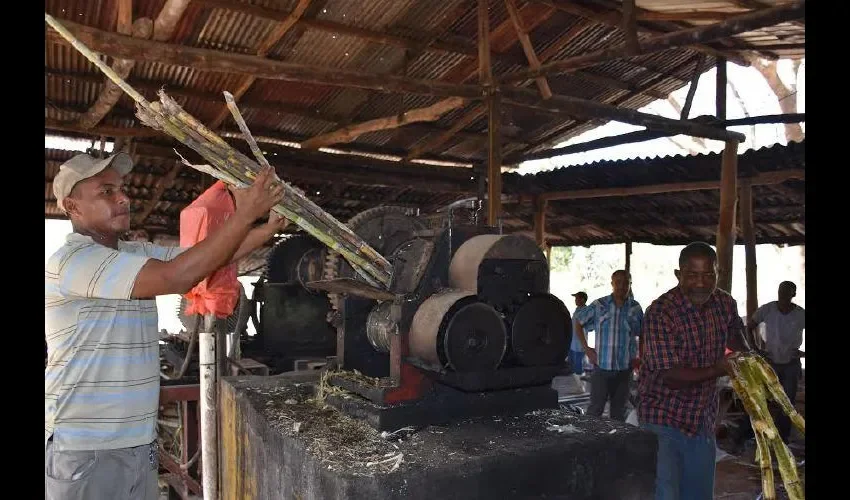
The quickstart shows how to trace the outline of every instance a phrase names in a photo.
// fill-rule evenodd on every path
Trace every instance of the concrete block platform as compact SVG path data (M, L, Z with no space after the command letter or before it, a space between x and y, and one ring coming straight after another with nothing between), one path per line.
M482 499L589 499L646 500L653 499L656 455L655 436L632 426L578 415L559 409L536 410L517 416L478 417L419 429L403 429L390 436L315 401L316 372L287 374L274 377L232 377L221 380L221 498L232 499Z

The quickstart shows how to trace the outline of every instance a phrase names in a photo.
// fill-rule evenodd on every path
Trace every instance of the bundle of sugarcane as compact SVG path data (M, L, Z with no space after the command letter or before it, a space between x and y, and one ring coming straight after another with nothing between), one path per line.
M804 499L804 494L793 455L780 437L768 408L768 396L777 403L801 433L805 435L805 420L795 409L788 398L771 366L757 353L736 354L729 358L732 385L740 398L750 418L756 439L757 453L762 479L762 489L765 500L776 499L775 492L771 448L775 455L786 492L791 500Z
M183 159L184 163L235 187L244 187L250 185L262 168L271 168L249 131L231 95L224 92L227 105L256 158L256 162L238 151L184 110L171 98L162 91L158 93L159 101L149 102L137 91L120 77L92 51L78 40L52 16L45 14L46 22L136 102L136 114L144 124L169 135L195 151L207 161L210 165L194 165ZM345 258L365 281L374 286L388 287L391 280L392 268L388 261L347 227L307 198L301 191L278 179L284 186L284 198L273 210L297 225Z

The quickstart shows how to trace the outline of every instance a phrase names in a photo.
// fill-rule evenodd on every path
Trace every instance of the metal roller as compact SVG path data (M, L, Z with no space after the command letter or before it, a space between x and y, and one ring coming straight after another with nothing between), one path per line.
M396 331L397 326L392 319L392 301L384 301L375 306L368 315L366 326L367 337L370 343L376 351L383 353L390 353L391 337Z
M411 324L409 336L409 345L410 355L432 365L459 371L484 371L495 370L501 362L507 347L507 331L501 316L490 306L478 301L473 292L449 289L436 294L428 299L417 309Z
M518 309L512 320L510 339L511 345L511 355L517 362L525 366L538 366L553 365L563 362L567 355L572 337L572 324L569 312L562 301L550 294L540 294L532 297Z
M546 262L546 257L534 241L524 235L480 235L470 238L458 248L451 261L449 269L449 283L452 288L474 291L478 291L478 275L479 267L484 259L506 259L529 260Z

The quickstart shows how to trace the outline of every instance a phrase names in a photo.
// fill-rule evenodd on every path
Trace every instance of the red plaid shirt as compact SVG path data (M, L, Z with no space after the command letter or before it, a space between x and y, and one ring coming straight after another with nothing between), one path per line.
M660 372L678 366L701 368L714 366L724 355L730 334L744 328L738 312L736 301L726 292L718 289L704 306L698 307L691 304L677 286L656 299L647 310L644 320L642 334L645 349L640 369L638 415L641 422L674 427L689 435L713 435L718 409L718 391L716 378L681 389L673 389L663 384Z

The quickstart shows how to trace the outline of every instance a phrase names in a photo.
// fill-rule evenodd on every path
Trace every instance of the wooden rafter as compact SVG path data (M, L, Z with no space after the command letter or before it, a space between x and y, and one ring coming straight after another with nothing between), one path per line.
M685 120L688 118L695 94L697 89L700 76L702 74L704 62L704 55L702 55L696 60L693 73L690 81L690 85L680 115L680 119Z
M805 1L799 1L793 3L738 16L724 21L705 26L691 28L646 39L640 43L640 54L645 55L702 42L710 41L800 18L805 16ZM625 45L609 48L555 62L546 64L535 70L522 71L506 75L499 80L503 82L521 81L544 75L564 72L587 67L609 61L631 56Z
M465 105L467 101L461 98L448 98L427 107L415 109L396 115L376 119L348 126L323 134L313 137L301 143L301 147L305 149L316 149L334 144L349 142L354 140L361 135L372 132L397 128L412 123L434 121L446 113Z
M87 111L80 116L78 123L82 128L90 129L99 123L113 108L123 94L122 90L111 81L107 81L94 103ZM132 23L131 36L142 39L149 38L153 30L154 24L150 19L142 18ZM131 59L117 59L112 63L112 68L121 78L127 78L135 65L136 61ZM125 7L120 9L119 20L123 17L124 13L132 8ZM122 26L123 22L118 25L122 28L119 33L126 31L126 27ZM130 3L130 0L123 0L119 5Z
M389 91L449 97L481 98L479 86L475 85L465 85L371 73L272 60L257 56L138 39L101 30L69 21L63 19L62 24L79 40L93 50L113 57L152 61L192 68L198 70L246 75L261 78L340 87L361 88L385 92ZM49 42L67 43L51 28L47 33Z
M153 34L153 39L157 41L169 41L173 34L179 21L192 0L166 0L154 23Z
M508 13L526 57L530 68L535 69L540 68L540 62L529 36L527 30L522 23L514 0L504 0ZM552 92L545 77L534 79L541 95L545 99L552 97Z
M406 155L406 160L411 160L440 147L453 138L455 133L474 123L486 113L486 105L473 107L457 120L450 130L427 140L422 144L415 147ZM516 33L510 18L489 32L488 41L491 46L491 52L505 51L515 44L517 40ZM524 27L530 31L553 15L556 9L548 8L539 8L542 6L530 3L519 10L519 15ZM474 61L470 63L462 63L451 70L445 80L465 82L476 76L479 70L478 63ZM573 29L568 35L574 37L580 35L583 29ZM544 60L547 53L543 52L540 57ZM557 52L553 51L548 53L550 57Z
M640 51L637 26L637 9L635 3L636 0L623 0L622 30L625 34L626 39L625 44L627 51L632 54L638 54Z
M564 12L620 29L623 25L622 14L612 10L603 12L580 5L575 2L567 0L535 0L558 9ZM715 57L718 56L724 56L742 66L748 66L750 62L734 53L719 50L700 43L692 45L694 49ZM655 34L662 34L671 30L661 30L647 27L639 24L637 27L640 31Z
M286 18L276 25L269 35L261 42L256 52L256 56L261 57L265 57L270 50L292 29L310 5L311 0L300 0L293 11ZM239 101L250 88L257 79L255 76L247 76L239 85L232 93L234 100ZM222 108L209 124L210 129L216 129L230 116L230 112L225 104Z
M182 164L176 161L175 164L167 174L159 179L149 200L144 201L141 209L138 214L134 216L134 226L142 225L147 218L159 202L164 192L173 185L175 179L180 171Z
M720 189L721 185L720 180L714 181L700 181L667 183L627 187L584 189L550 192L540 194L541 199L549 200L583 199L607 197L621 197L689 191L710 190ZM788 169L761 173L748 178L753 186L763 185L780 184L789 180L805 180L805 171L800 169Z

